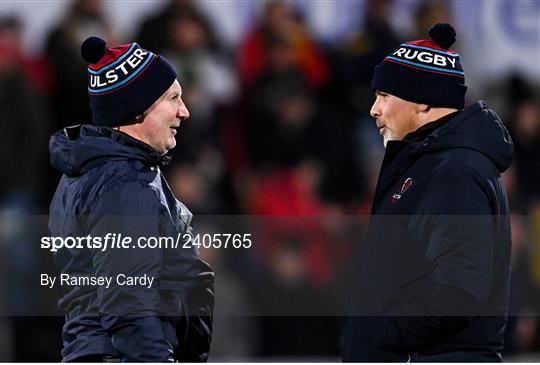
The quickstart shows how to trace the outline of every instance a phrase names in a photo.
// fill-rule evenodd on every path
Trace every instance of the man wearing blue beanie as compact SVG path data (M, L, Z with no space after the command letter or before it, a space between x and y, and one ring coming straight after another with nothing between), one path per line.
M60 275L56 278L62 292L58 307L65 313L65 324L63 328L63 361L124 361L129 362L206 361L211 338L213 307L213 271L200 257L196 248L183 244L193 236L192 214L172 193L159 168L170 162L166 153L176 146L175 136L180 125L189 115L175 71L167 60L133 43L109 48L103 40L92 36L82 43L81 52L88 65L88 91L93 123L66 128L52 135L50 142L51 162L54 168L63 174L50 207L49 228L52 236L73 239L74 244L53 248L54 259ZM151 240L162 237L182 238L177 244L150 244Z
M457 35L449 24L437 24L428 32L432 38L403 43L376 67L372 83L376 98L370 112L380 130L386 150L374 196L370 225L362 248L349 318L345 328L342 346L344 361L390 362L500 362L508 306L511 242L508 203L500 175L510 166L513 150L511 138L498 116L481 101L465 107L465 75L456 52L450 49Z

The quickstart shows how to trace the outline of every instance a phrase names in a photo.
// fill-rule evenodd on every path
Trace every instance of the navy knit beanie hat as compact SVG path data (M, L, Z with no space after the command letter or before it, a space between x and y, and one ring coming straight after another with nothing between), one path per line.
M177 77L175 70L165 58L143 49L136 43L127 44L116 47L108 47L105 41L97 37L90 37L81 44L81 55L88 64L88 86L89 102L92 114L92 125L116 126L134 123L137 116L142 114L170 87Z
M372 82L372 88L395 95L405 100L435 106L448 107L463 109L465 102L465 94L467 89L464 78L464 73L459 60L459 54L449 48L455 41L456 33L450 24L438 23L429 30L430 40L426 39L416 40L401 44L394 52L389 55L376 67Z

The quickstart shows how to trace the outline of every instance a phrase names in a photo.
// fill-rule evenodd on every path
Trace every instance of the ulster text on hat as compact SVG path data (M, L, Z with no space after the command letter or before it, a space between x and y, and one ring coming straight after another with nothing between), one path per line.
M133 43L127 52L126 52L114 62L107 65L97 70L93 70L92 68L88 67L89 77L89 84L88 91L93 94L108 92L120 87L135 79L147 65L151 62L155 55L151 52L145 50L138 47L136 43Z

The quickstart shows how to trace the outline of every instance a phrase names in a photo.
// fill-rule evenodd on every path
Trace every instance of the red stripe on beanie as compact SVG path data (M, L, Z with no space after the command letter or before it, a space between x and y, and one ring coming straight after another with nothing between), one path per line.
M111 48L107 48L104 54L101 58L98 63L88 65L89 68L95 71L100 69L108 64L113 62L123 55L127 51L128 51L132 44L122 45L117 47Z
M420 46L426 47L438 50L449 53L455 53L457 52L451 49L445 49L439 46L438 44L431 40L423 39L419 39L421 40L417 40L406 42L406 44L410 44Z

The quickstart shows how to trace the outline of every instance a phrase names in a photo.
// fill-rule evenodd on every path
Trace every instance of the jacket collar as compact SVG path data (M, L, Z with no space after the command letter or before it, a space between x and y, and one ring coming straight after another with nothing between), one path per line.
M167 166L170 162L172 157L169 155L161 155L150 146L144 142L133 137L124 132L105 126L82 125L76 126L83 130L86 135L103 136L127 147L134 148L144 153L148 160L160 166Z
M460 110L446 115L434 121L428 123L422 126L416 130L410 133L405 136L404 140L411 142L419 142L423 140L429 136L433 132L444 125L459 114Z

